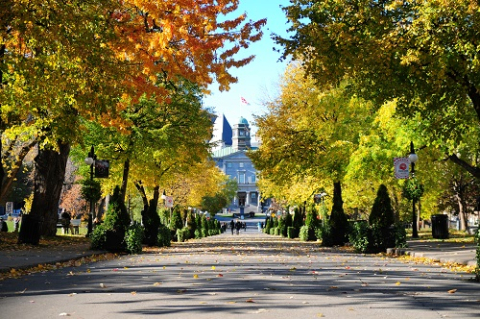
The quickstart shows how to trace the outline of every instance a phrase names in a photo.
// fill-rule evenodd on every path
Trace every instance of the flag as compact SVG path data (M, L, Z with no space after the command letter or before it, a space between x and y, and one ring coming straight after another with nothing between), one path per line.
M241 97L241 101L243 104L250 105L250 103L248 103L248 101L243 97Z

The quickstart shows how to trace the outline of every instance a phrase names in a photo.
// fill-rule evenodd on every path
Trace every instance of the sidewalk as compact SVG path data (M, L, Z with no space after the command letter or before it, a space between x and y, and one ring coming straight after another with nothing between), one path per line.
M443 263L457 263L463 265L476 266L476 248L475 244L470 244L446 242L438 242L422 240L416 240L414 241L408 241L408 248L389 249L387 253L399 255L408 255L414 257L431 259Z
M28 250L4 250L0 251L0 272L10 271L10 269L24 269L34 267L40 264L54 264L58 262L65 262L71 260L103 253L102 251L97 251L89 250L89 243L82 243L69 247L45 247Z

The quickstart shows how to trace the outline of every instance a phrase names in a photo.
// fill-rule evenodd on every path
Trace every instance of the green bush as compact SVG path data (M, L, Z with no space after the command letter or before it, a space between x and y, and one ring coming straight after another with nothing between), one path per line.
M299 237L301 241L308 241L309 239L309 227L305 225L301 227L299 233Z
M151 200L148 207L146 211L142 209L141 215L144 228L144 243L149 246L153 246L157 245L158 233L159 226L161 222L160 217L157 211L157 201Z
M270 234L270 230L272 227L272 223L271 218L268 218L266 222L265 228L264 231L266 234Z
M371 233L369 225L366 221L358 221L353 224L352 230L349 235L350 242L354 248L357 252L366 253L369 251L371 245L370 240L371 242Z
M98 225L94 230L90 236L91 245L91 249L94 250L104 250L107 239L107 229L103 226L105 225Z
M327 246L342 246L346 243L348 235L348 221L343 208L343 201L341 193L341 187L339 181L334 184L334 190L332 211L330 217L328 221L329 227L324 227L324 234L322 234L322 245ZM330 238L326 238L327 235Z
M292 224L292 226L296 228L296 229L300 229L304 224L304 223L301 211L300 212L300 208L296 207L294 210L294 214Z
M158 230L158 234L157 245L160 247L167 247L171 246L171 232L169 228L162 224L161 223Z
M297 237L297 232L298 232L296 228L292 226L291 226L287 228L287 237L292 239Z
M200 239L202 238L202 234L201 229L199 229L197 228L194 233L194 238L196 239Z
M179 211L175 209L172 214L172 216L170 226L170 230L176 232L177 229L179 229L183 228L183 224L180 212Z
M285 223L284 221L285 227L288 227L286 228L291 227L293 226L293 220L292 216L288 210L287 211L287 212L285 216Z
M120 188L116 185L113 195L111 196L104 223L105 227L109 230L123 231L124 233L130 225L130 217L127 210L126 206L122 200Z
M319 227L314 230L315 234L315 237L317 240L322 239L323 227L323 225L321 224L319 224Z
M274 235L279 236L281 235L281 231L279 227L276 227L275 230Z
M207 228L203 228L202 226L201 231L202 237L208 237L209 235L208 230Z
M177 241L179 242L183 242L189 239L190 229L187 227L185 227L181 229L177 229Z
M389 195L386 186L382 184L379 188L369 217L369 221L370 225L376 224L383 228L387 228L394 224L394 215Z
M370 225L365 221L358 221L353 224L353 228L349 236L350 241L357 252L366 253L384 252L388 248L396 247L401 248L406 247L406 233L403 225L398 224L391 226L388 230L388 234L385 233L385 229L376 224Z
M104 249L110 251L126 251L125 235L130 223L130 217L122 198L120 188L116 186L110 200L110 202L103 225L97 226L92 235L92 248L97 249Z
M127 252L133 254L137 254L142 252L142 245L144 234L143 227L139 224L134 224L129 227L126 233L125 238L126 248Z

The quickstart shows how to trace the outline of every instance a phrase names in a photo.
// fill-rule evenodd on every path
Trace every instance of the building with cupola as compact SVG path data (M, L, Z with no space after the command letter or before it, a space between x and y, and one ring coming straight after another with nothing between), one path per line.
M247 151L257 149L257 145L252 145L252 138L250 126L247 120L242 117L232 127L223 113L215 119L212 141L213 145L212 152L212 156L217 166L227 175L231 178L236 180L238 184L238 188L236 196L230 204L225 210L235 213L244 214L258 213L264 211L269 207L269 200L262 202L260 194L256 184L257 180L257 172L251 160L247 155Z

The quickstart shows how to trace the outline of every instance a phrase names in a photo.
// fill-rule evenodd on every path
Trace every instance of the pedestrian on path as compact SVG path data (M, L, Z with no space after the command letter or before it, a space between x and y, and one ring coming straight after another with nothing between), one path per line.
M260 222L257 223L258 232L262 232L262 223Z
M233 219L232 219L230 223L230 225L232 236L234 233L235 223Z
M235 225L236 233L238 236L241 226L242 228L242 225L240 221L238 219Z

